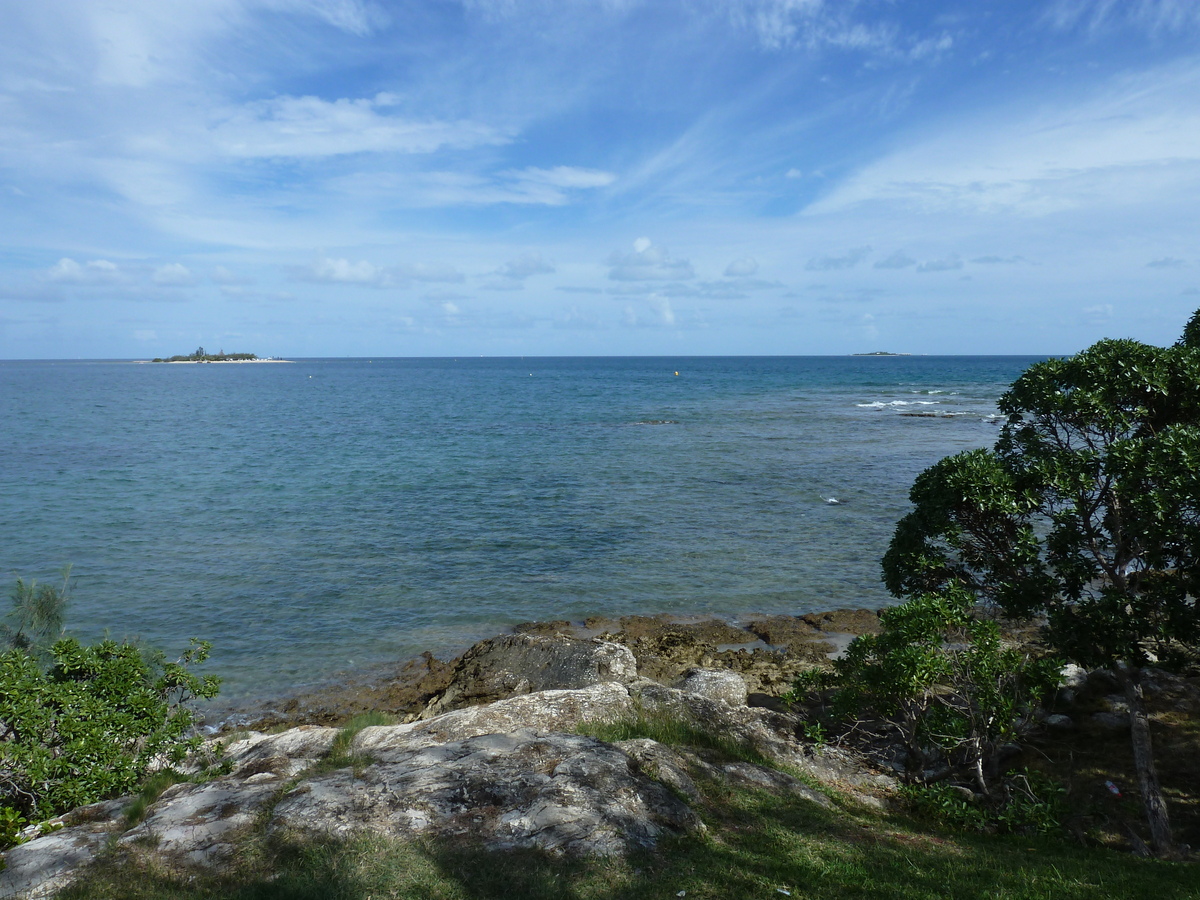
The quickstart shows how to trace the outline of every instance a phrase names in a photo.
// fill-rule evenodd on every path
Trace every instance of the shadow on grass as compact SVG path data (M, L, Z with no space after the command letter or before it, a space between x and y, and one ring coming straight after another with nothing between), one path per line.
M491 852L440 842L401 842L371 835L342 839L276 839L248 851L226 875L182 875L114 856L90 878L61 895L66 900L198 900L216 897L231 900L467 900L634 900L675 897L683 890L689 900L793 896L814 900L847 900L851 898L1005 898L1009 900L1182 900L1195 897L1200 876L1193 865L1157 863L1106 851L1079 848L1059 842L941 836L916 830L902 818L829 812L807 803L740 791L708 809L708 835L664 839L656 850L624 860L569 860L534 851Z

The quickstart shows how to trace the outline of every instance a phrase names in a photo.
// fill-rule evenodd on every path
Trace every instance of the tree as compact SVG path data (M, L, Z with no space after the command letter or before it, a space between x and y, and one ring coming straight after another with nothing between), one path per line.
M11 595L12 607L6 618L14 621L15 627L0 621L0 641L12 648L29 650L35 653L44 653L61 634L65 607L69 587L71 566L63 568L63 584L60 589L50 585L39 585L36 580L25 581L19 577Z
M1200 628L1196 597L1200 594L1200 311L1195 313L1177 344L1163 349L1130 340L1103 340L1073 357L1036 363L1017 379L998 404L1008 419L993 450L973 450L943 459L917 477L910 495L915 508L900 521L883 562L885 584L896 596L907 597L957 586L1012 615L1047 615L1047 640L1066 657L1083 665L1113 667L1123 684L1128 703L1135 764L1153 847L1161 857L1177 855L1163 795L1157 779L1142 683L1142 668L1197 644Z

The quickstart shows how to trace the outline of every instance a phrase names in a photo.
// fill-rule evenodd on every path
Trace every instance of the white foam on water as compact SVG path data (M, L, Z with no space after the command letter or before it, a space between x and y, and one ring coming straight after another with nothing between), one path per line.
M895 400L889 402L877 401L855 404L860 408L872 408L876 409L893 408L915 405L938 405L941 401L917 401Z

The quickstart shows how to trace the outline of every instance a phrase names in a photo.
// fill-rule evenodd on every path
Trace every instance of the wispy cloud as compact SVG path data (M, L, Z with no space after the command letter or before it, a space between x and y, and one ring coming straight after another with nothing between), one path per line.
M986 256L976 257L970 260L973 264L994 265L1014 265L1027 261L1020 255L1005 257L994 255L984 255Z
M1193 64L1115 79L1086 99L1044 103L1034 113L1024 106L966 121L867 164L808 207L808 214L828 213L870 203L887 203L927 213L952 211L1044 215L1099 204L1143 203L1161 193L1177 190L1181 180L1200 184L1200 110L1192 100L1200 84L1200 66Z
M180 263L170 263L157 267L152 276L153 283L160 286L182 287L195 285L197 280L191 271L185 266Z
M833 271L853 268L871 252L871 246L863 246L851 249L841 255L828 255L809 258L804 269L811 271Z
M520 290L524 288L525 280L532 276L540 274L551 274L556 271L555 267L538 252L529 251L501 266L485 281L484 287L491 290Z
M294 267L290 270L294 279L300 281L354 285L376 288L406 288L413 282L440 283L462 283L465 277L454 266L443 264L413 263L387 267L379 266L365 260L353 262L345 258L336 258L320 255L313 262L305 266Z
M884 259L874 263L874 268L879 269L901 269L916 265L917 261L901 250L897 250Z
M963 268L963 262L957 254L952 254L946 257L927 260L922 262L917 266L916 271L922 273L941 272L958 270Z
M608 278L618 281L633 281L685 280L693 278L695 273L689 260L672 258L665 248L653 244L648 238L642 237L634 242L632 252L613 251L608 260L610 268Z
M332 258L321 256L308 266L293 268L293 276L298 280L320 283L351 284L382 288L396 286L388 271L363 260L352 262L344 258Z
M111 284L122 279L122 272L116 264L104 259L91 260L82 265L70 258L63 257L46 272L46 276L50 281L71 284Z
M371 152L429 153L446 148L460 149L507 142L512 137L490 126L468 121L416 120L389 113L399 99L393 95L382 93L372 98L326 100L313 96L286 96L253 102L233 111L210 132L221 152L231 156L255 158L322 157Z
M1190 0L1055 0L1044 13L1043 21L1058 31L1081 29L1093 34L1123 28L1138 28L1154 33L1200 30L1200 6Z
M740 278L752 276L757 273L759 267L758 263L754 258L748 257L744 257L733 261L726 267L724 274L728 277Z

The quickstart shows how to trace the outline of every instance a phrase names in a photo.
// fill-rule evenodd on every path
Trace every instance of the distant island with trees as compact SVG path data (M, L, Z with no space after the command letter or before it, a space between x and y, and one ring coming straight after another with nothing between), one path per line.
M222 350L214 354L209 353L201 346L189 355L175 355L168 358L155 357L152 362L156 363L252 363L285 362L289 361L272 357L260 358L254 353L226 353Z
M852 356L867 357L883 357L908 356L912 354L906 353L902 353L883 351L873 351L875 352L857 353L851 354Z

